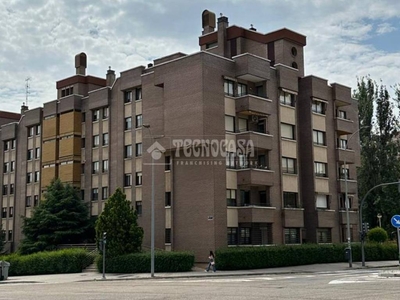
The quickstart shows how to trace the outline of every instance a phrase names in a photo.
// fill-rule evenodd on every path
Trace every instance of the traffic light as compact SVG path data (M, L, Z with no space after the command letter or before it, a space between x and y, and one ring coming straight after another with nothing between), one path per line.
M106 239L106 234L108 233L104 232L103 233L103 240L105 243Z

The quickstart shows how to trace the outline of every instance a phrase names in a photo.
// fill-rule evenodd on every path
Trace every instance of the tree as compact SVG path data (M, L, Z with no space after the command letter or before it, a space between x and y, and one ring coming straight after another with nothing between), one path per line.
M386 231L383 228L377 227L374 228L368 231L367 235L368 241L380 243L383 243L387 241L388 239L388 235Z
M44 195L44 200L33 210L33 214L31 218L23 218L23 233L25 237L22 241L20 248L21 254L26 254L48 250L55 250L58 244L80 243L83 241L83 237L89 223L89 211L87 205L81 200L77 189L68 184L64 184L58 179L54 179L48 187L47 191Z
M5 242L5 234L2 227L2 223L0 223L0 253L2 253L4 248Z
M400 176L400 168L398 134L398 121L393 112L393 102L387 89L381 82L380 86L369 77L358 79L357 88L353 96L359 100L359 119L361 151L361 165L358 171L359 197L361 200L369 189L381 183L392 182L397 181ZM364 212L364 220L373 226L377 226L377 214L382 213L382 223L384 227L389 227L389 221L395 210L399 208L397 187L393 186L389 186L372 191L365 201Z
M97 220L96 225L96 237L98 242L102 241L103 232L107 232L106 247L106 256L112 257L137 252L141 251L141 246L143 238L143 229L137 225L137 214L132 207L130 202L126 200L126 196L119 187L110 198L106 202L104 210Z

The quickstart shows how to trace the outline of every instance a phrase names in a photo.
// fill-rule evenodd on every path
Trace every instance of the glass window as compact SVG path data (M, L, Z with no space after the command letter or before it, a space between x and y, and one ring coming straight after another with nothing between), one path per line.
M36 125L35 127L35 131L36 135L40 135L41 133L41 125Z
M31 205L31 196L26 196L26 207L31 207L32 203Z
M295 126L290 124L282 123L281 124L281 134L282 138L291 139L291 140L295 140Z
M10 166L8 162L7 162L3 164L3 173L8 173L9 171Z
M131 117L127 117L126 119L125 117L124 130L130 130L132 127L132 119Z
M82 112L81 117L82 122L85 122L86 120L86 113L84 112Z
M15 149L16 145L16 140L14 139L12 140L11 141L11 149Z
M31 172L30 172L28 173L27 174L27 183L32 183L33 179L33 176Z
M247 85L242 83L238 83L238 97L242 96L247 95Z
M325 116L326 107L326 103L321 101L313 100L312 103L312 112L318 113L320 114L324 114Z
M248 130L248 120L244 118L239 118L238 121L239 128L239 132L249 131Z
M231 116L225 115L225 130L229 132L235 132L235 117Z
M347 112L342 110L337 110L337 117L343 119L347 119Z
M282 157L282 172L284 173L295 174L297 173L296 160L296 159L286 157Z
M9 207L9 217L13 217L14 208L13 207Z
M316 194L316 208L321 208L325 209L329 208L329 197L328 195L320 194Z
M10 184L10 188L9 193L10 195L14 194L14 184Z
M314 162L314 171L316 176L325 177L327 176L327 165L326 163L318 162Z
M2 193L4 196L8 194L8 185L3 185Z
M100 143L99 135L94 135L93 138L93 147L99 147Z
M37 147L35 149L35 157L36 159L40 158L40 149L41 148Z
M32 137L34 135L35 131L35 126L30 126L32 127L28 127L28 137Z
M2 218L7 218L7 208L2 208Z
M171 228L166 228L165 231L165 242L166 244L170 244L171 242Z
M34 206L38 206L39 202L39 196L38 195L34 195Z
M169 156L165 156L165 171L171 170L171 157Z
M124 148L124 158L131 158L132 156L132 145L126 145Z
M284 206L286 208L299 208L300 206L298 202L298 193L290 192L283 192L283 196Z
M314 144L319 145L326 145L326 136L325 132L320 131L316 130L313 130L313 140Z
M8 240L10 243L13 239L13 231L12 230L8 230Z
M124 103L130 103L132 98L131 99L132 92L130 91L125 91L124 94Z
M85 138L81 138L81 148L85 148Z
M102 138L102 145L105 146L109 144L109 134L107 133L103 133Z
M348 180L350 177L350 173L348 172L350 172L349 168L342 165L342 166L339 167L339 178L341 179L345 179L347 177Z
M108 197L108 187L102 187L102 200L106 200Z
M139 87L135 89L135 100L137 101L142 99L142 88Z
M240 244L246 245L247 244L251 244L251 228L245 227L247 228L240 228Z
M165 192L165 206L171 206L171 192Z
M226 79L224 81L224 92L225 94L230 96L234 96L234 81Z
M329 228L321 228L317 229L317 242L320 243L332 243L331 233L331 229Z
M281 90L280 93L280 102L281 104L290 106L294 107L295 105L295 99L296 95L291 93L286 92Z
M232 189L227 189L226 192L227 206L237 206L236 197L236 190Z
M27 160L32 160L33 158L33 149L28 149L27 152Z
M138 128L142 127L143 123L142 115L136 115L136 121L135 125L136 127L134 128Z
M227 231L228 239L228 245L237 245L238 243L238 231L236 227L228 227Z
M124 186L127 187L132 185L132 175L130 174L124 174Z
M15 161L11 161L10 164L10 172L16 171L15 170Z
M99 161L96 161L92 162L92 174L98 174L99 172Z
M100 118L100 110L98 109L94 110L93 109L92 121L98 121Z
M226 167L229 168L235 168L235 153L233 152L226 152Z
M10 141L6 141L2 144L5 145L3 147L4 151L8 151L10 147Z
M34 174L34 182L39 182L40 178L40 172L39 171L35 171Z
M136 143L135 148L135 153L136 157L142 156L142 143Z
M240 196L241 206L249 206L250 204L250 191L246 190L240 190Z
M142 172L136 172L135 183L137 185L142 185Z
M142 215L142 201L136 201L135 206L135 210L136 208L137 215Z
M98 188L92 188L91 199L93 201L97 201L98 199Z
M102 163L102 172L104 173L108 172L109 168L109 161L107 160L103 160Z
M338 141L338 148L343 149L347 149L347 140L345 139L339 138Z
M108 107L104 107L103 109L102 107L102 117L103 119L107 119L109 116L109 109Z
M300 244L300 228L286 228L284 229L285 239L285 244Z

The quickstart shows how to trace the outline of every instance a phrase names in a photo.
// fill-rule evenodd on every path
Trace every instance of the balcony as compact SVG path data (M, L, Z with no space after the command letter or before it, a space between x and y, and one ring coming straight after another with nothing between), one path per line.
M240 113L250 115L270 115L272 112L272 101L266 98L254 95L245 95L239 97L235 99L236 113Z
M334 210L317 210L318 220L318 227L323 228L334 228L337 223L337 218L336 214Z
M241 223L273 223L274 221L274 216L276 209L275 207L271 207L251 206L243 206L237 208L238 212L238 222Z
M347 182L347 186L348 194L356 194L357 192L357 181L353 179L348 179ZM339 179L338 182L338 188L340 193L345 193L345 180L343 179Z
M331 85L333 94L333 99L335 102L336 107L344 106L353 104L352 103L351 92L351 88L350 88L336 83L332 83Z
M283 219L284 227L304 227L304 209L302 208L285 208L283 211Z
M236 141L239 142L240 140L241 145L251 145L251 142L254 146L254 148L259 148L263 149L272 150L273 144L273 136L268 134L255 132L253 131L244 131L246 132L237 133L236 136Z
M358 211L350 210L349 213L349 223L352 225L358 225L359 220L359 216ZM346 211L345 210L341 210L340 213L340 222L342 225L347 223Z
M246 53L233 57L234 62L235 60L236 72L236 77L245 80L254 82L258 82L270 79L270 60L248 53Z
M336 149L338 160L338 161L342 163L346 162L348 164L354 164L355 162L355 154L354 150L348 149L338 148Z
M339 118L336 118L336 131L337 131L339 135L345 135L354 132L354 127L355 129L354 122L351 120Z
M239 185L258 186L256 185L265 186L272 186L274 181L274 172L270 170L250 168L245 168L243 169L238 169L237 172L237 184Z

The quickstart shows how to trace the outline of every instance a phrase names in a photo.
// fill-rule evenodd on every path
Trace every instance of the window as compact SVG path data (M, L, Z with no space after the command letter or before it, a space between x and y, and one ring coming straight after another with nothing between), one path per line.
M93 201L97 201L98 199L98 188L92 188L91 195L91 200Z
M300 244L300 229L298 228L286 228L284 229L285 239L285 244Z
M99 147L100 144L99 135L94 135L93 138L93 147Z
M14 172L15 170L15 161L11 161L10 164L10 172Z
M108 197L108 187L102 187L102 200L106 200Z
M142 172L136 172L135 180L135 184L138 185L142 185Z
M14 208L13 207L9 207L9 216L10 218L13 217Z
M102 145L105 146L109 144L109 134L107 133L103 133L102 138Z
M235 117L231 116L225 115L225 130L229 132L235 132Z
M282 157L282 172L284 173L295 174L297 173L296 160L296 159L286 157Z
M347 112L342 110L337 110L337 118L346 119L347 119Z
M7 208L2 208L2 218L7 218Z
M86 140L85 138L81 138L81 148L85 148L85 144Z
M171 242L171 228L166 228L165 231L165 244L170 244Z
M132 175L130 174L124 174L124 186L127 187L132 185Z
M283 192L283 197L284 207L287 208L299 208L300 206L298 202L298 193L290 192Z
M132 145L126 145L124 148L124 158L131 158L132 156Z
M41 125L36 125L35 128L35 133L36 135L40 135L41 133Z
M328 195L320 194L316 194L316 208L328 209L329 207L329 197Z
M237 206L236 197L236 190L232 189L227 189L226 192L227 206Z
M39 196L38 195L34 195L34 206L38 206L39 202Z
M350 177L350 173L348 172L350 172L349 168L344 166L340 166L339 169L339 178L342 179L346 179L346 176L348 180Z
M32 137L34 135L35 131L35 126L30 126L32 127L28 127L28 137Z
M338 148L343 149L347 149L347 140L345 139L339 138L338 141Z
M313 130L313 140L314 144L319 145L326 145L326 133L321 131L315 130Z
M226 79L224 81L224 92L225 94L230 96L234 96L234 81Z
M93 111L92 119L93 123L94 121L98 121L100 118L100 110L98 109L94 110Z
M132 129L132 118L130 117L126 117L128 118L125 118L124 126L124 130L128 130Z
M26 196L26 207L31 207L31 196Z
M238 232L236 227L228 227L227 231L228 245L237 245L238 241Z
M281 124L281 134L282 138L291 139L291 140L295 140L295 126L290 124L282 123Z
M250 204L250 191L244 190L240 190L240 194L241 206L249 206Z
M10 184L9 194L12 195L14 194L14 189L15 191L14 184Z
M237 157L238 155L238 167L241 168L247 168L248 166L248 161L246 155L242 154L238 154Z
M297 56L297 49L294 47L292 47L291 50L291 52L293 56Z
M169 156L165 156L165 171L167 171L171 170L171 157Z
M135 148L135 153L136 157L142 156L142 143L136 143Z
M13 231L12 230L8 230L8 240L10 243L13 239Z
M28 160L32 160L33 158L33 149L28 149L28 154L27 152L26 159Z
M99 172L99 161L96 161L92 162L92 174L98 174Z
M259 191L259 205L262 206L270 206L269 187L268 189L264 191Z
M338 197L339 197L340 208L342 209L346 209L345 197L345 193L340 193ZM354 200L352 196L348 195L348 198L349 202L348 200L349 207L348 207L349 209L353 208L353 200Z
M84 174L85 172L85 165L83 162L81 165L81 174Z
M280 93L280 98L279 96L280 102L281 104L290 106L294 107L295 105L295 99L296 95L291 93L286 92L281 90Z
M165 206L171 206L171 192L165 192Z
M324 114L325 116L326 107L326 103L321 101L313 100L312 103L312 112L318 113L320 114Z
M103 119L107 119L109 116L109 109L108 107L104 107L103 109L102 107L102 117Z
M103 160L102 163L102 172L105 173L109 171L109 161L107 160Z
M32 183L33 179L32 173L30 172L28 173L27 174L27 181L28 185L30 183Z
M16 145L16 141L17 140L13 139L11 141L11 149L15 149Z
M136 119L135 128L139 128L142 127L143 123L142 115L136 115Z
M2 195L4 195L4 196L8 194L8 185L3 185L2 191Z
M331 230L330 228L326 228L320 229L322 228L318 229L317 230L317 242L320 243L331 243L332 241L331 234Z
M250 244L251 244L251 228L246 227L244 228L240 228L240 244L245 244L243 245Z
M84 112L82 112L81 117L82 122L85 122L86 120L86 113Z
M139 87L135 89L135 101L141 100L142 98L142 88Z
M316 176L323 177L327 177L327 165L326 163L318 162L314 162L314 171Z
M35 158L38 159L40 158L40 149L41 148L37 147L35 149Z
M8 151L10 148L10 141L6 141L5 140L4 145L3 149L4 147L4 151Z
M81 200L85 200L85 190L82 189L80 195L81 193Z
M7 161L7 163L4 163L3 166L3 173L8 173L10 169L10 165Z
M131 102L131 98L132 92L130 91L125 91L124 94L124 103L129 103Z
M235 153L233 152L226 152L226 167L229 168L235 168Z
M138 215L142 215L142 201L136 201L135 206L136 211Z
M238 120L239 130L238 128L239 132L249 131L248 130L248 120L244 118L239 118Z
M39 182L40 178L40 172L39 171L35 171L34 174L34 182Z
M246 84L238 83L238 97L242 96L247 95L247 86Z

